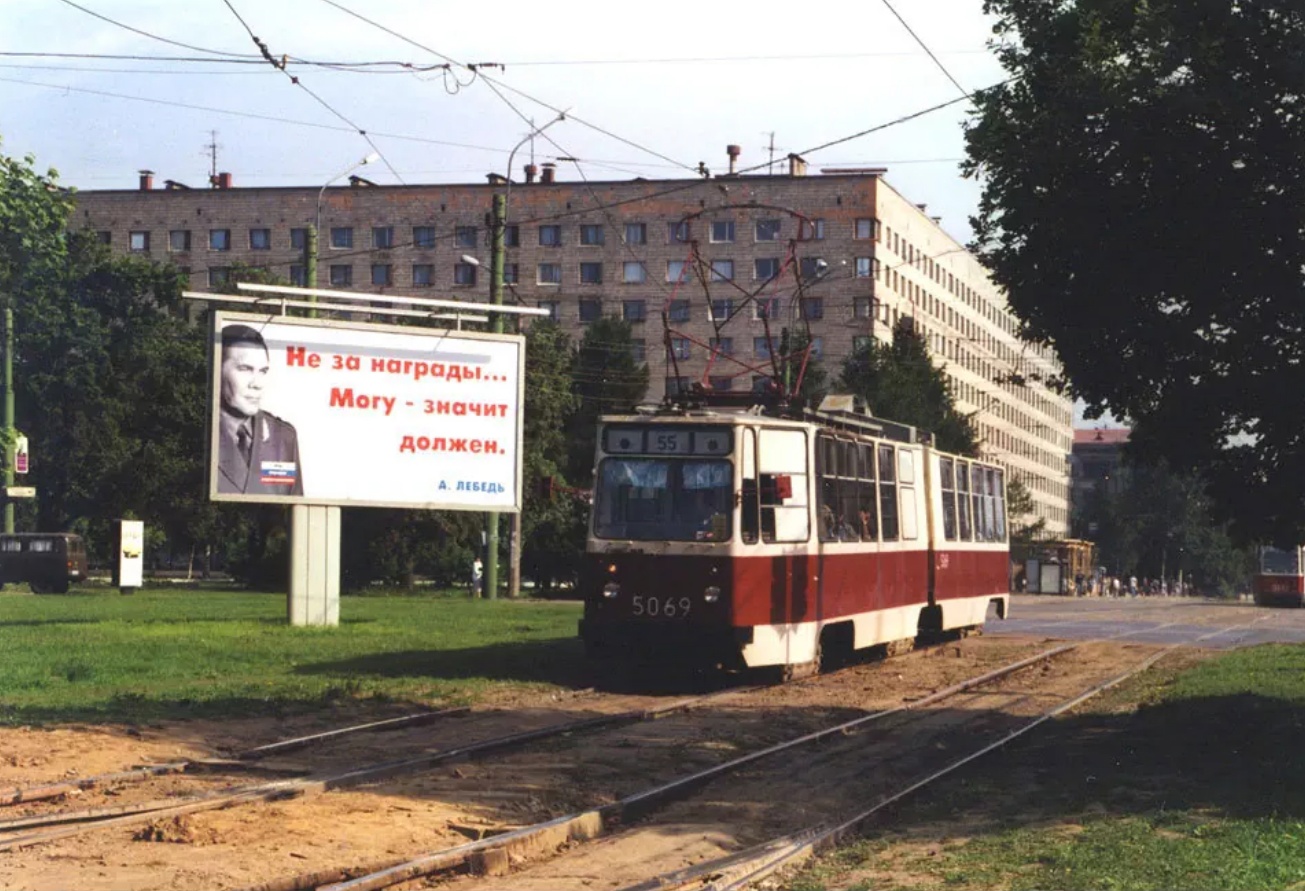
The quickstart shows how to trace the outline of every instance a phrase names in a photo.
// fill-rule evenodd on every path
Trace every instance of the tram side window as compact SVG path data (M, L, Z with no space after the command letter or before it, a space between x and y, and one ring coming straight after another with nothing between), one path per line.
M899 536L898 507L896 476L896 464L893 445L879 445L878 450L879 494L882 540L887 541L896 541Z
M759 433L758 476L761 507L761 534L764 541L805 542L810 538L810 505L808 495L808 463L806 434L799 430L762 429Z
M915 495L914 453L902 448L898 453L898 471L900 514L899 524L902 540L915 540L918 536L917 515Z
M839 501L839 482L837 474L838 442L832 438L823 436L818 439L818 471L820 482L819 526L818 531L820 541L838 541L838 527L836 515Z
M988 472L993 473L995 508L994 513L996 525L996 540L1005 541L1007 536L1006 521L1006 515L1005 492L1003 470L997 469Z
M975 541L992 541L993 526L991 512L991 500L985 486L985 473L983 468L976 465L972 468L971 488L974 511Z
M970 464L964 462L957 462L956 472L958 521L960 540L970 542L973 538L971 503L969 492Z
M761 525L760 495L757 478L756 445L756 432L747 428L742 439L742 474L741 505L742 515L740 523L743 543L754 544L759 540Z
M943 534L946 541L955 541L957 537L957 516L955 494L954 461L948 458L941 458L940 463L940 476L942 503Z
M858 517L863 541L877 541L879 532L874 446L859 444L857 448L857 471Z

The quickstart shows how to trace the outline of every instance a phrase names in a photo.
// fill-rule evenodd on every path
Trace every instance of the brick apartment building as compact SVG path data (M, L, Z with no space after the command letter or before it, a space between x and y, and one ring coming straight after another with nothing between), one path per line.
M828 171L808 176L805 163L794 155L787 175L726 175L696 180L560 181L551 165L507 187L499 176L484 184L376 186L356 176L340 187L243 188L221 173L211 189L190 189L171 181L156 190L151 173L141 173L139 189L77 192L76 220L117 250L173 262L189 274L192 290L220 287L235 263L266 268L294 284L305 284L304 242L320 211L317 287L483 301L488 298L488 214L495 191L508 191L506 270L507 298L546 308L578 339L586 323L614 313L633 323L637 356L650 367L650 399L705 375L715 387L752 387L752 372L710 355L712 347L754 365L765 365L783 326L796 331L809 322L814 351L832 376L857 343L872 337L887 341L897 320L909 315L947 371L962 411L973 412L986 451L1026 484L1052 535L1066 532L1069 519L1068 457L1072 443L1071 402L1041 385L1060 370L1053 353L1019 341L1004 299L975 258L927 213L887 185L883 169ZM665 349L662 320L664 308L679 335ZM713 319L731 319L717 331Z

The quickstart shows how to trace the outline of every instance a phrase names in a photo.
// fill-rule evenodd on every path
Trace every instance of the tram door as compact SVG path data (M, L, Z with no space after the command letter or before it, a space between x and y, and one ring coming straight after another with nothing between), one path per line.
M768 611L770 624L786 625L809 618L812 611L810 581L813 572L805 548L810 536L809 480L806 432L802 430L763 428L745 428L742 438L741 528L744 545L754 545L769 565Z

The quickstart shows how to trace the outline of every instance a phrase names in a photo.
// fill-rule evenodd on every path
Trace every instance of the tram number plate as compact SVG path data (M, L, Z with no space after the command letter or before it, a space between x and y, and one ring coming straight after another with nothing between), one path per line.
M638 595L634 595L631 602L633 616L640 616L670 618L679 618L686 617L690 614L692 604L690 598L686 596L678 597L662 597Z

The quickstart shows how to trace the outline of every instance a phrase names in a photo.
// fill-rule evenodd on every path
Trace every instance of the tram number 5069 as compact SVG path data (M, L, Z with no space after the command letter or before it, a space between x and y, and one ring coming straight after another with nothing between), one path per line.
M633 616L663 617L667 618L686 617L690 612L692 603L689 597L674 598L670 597L659 598L654 596L634 595L631 602Z

